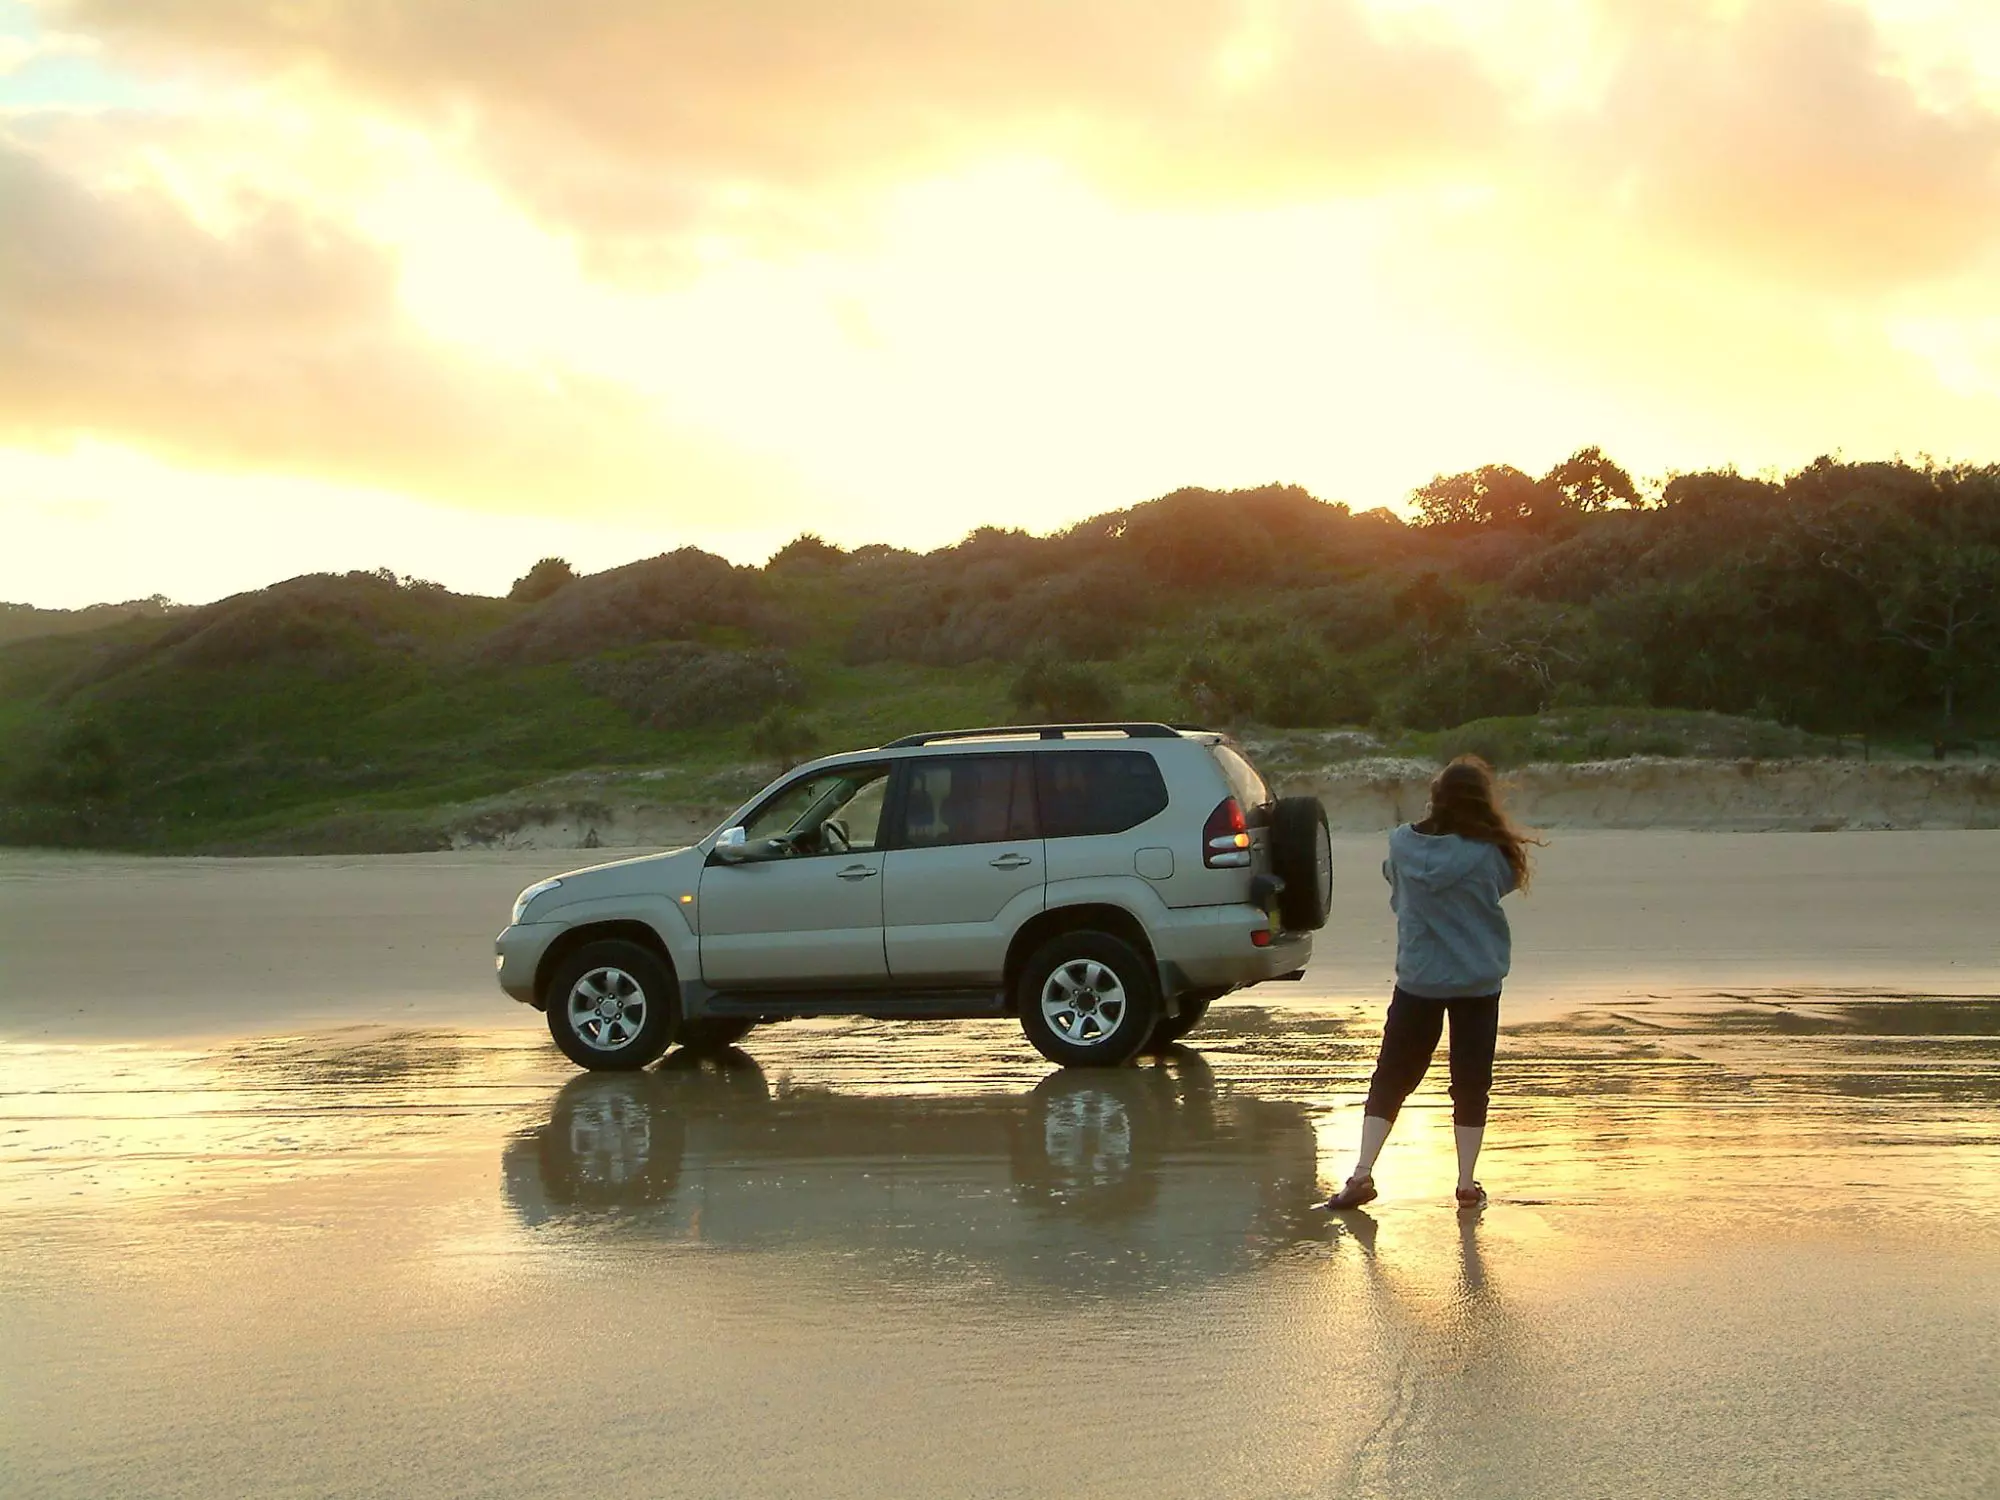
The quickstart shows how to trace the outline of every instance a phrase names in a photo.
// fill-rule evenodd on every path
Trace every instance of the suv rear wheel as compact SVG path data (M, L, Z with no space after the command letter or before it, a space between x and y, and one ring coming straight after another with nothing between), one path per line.
M1047 1060L1066 1066L1117 1066L1131 1060L1146 1044L1159 1018L1159 990L1150 964L1129 943L1104 932L1085 930L1058 935L1036 950L1022 970L1016 984L1016 999L1024 1035Z
M547 1024L557 1045L575 1064L594 1071L632 1070L645 1067L663 1055L671 1044L680 1009L670 969L655 953L633 942L608 939L589 942L566 957L551 974L545 996Z

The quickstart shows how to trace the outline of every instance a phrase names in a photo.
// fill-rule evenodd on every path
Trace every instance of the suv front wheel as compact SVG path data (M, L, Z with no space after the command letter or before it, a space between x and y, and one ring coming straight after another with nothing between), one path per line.
M587 943L565 958L551 975L546 993L546 1017L553 1040L574 1063L594 1071L621 1071L642 1068L658 1059L670 1046L680 1013L670 968L649 950L629 941L606 939Z
M1022 969L1016 985L1016 1000L1024 1035L1047 1060L1066 1066L1119 1066L1135 1057L1153 1033L1160 1011L1158 984L1146 959L1127 942L1104 932L1084 930L1059 935L1037 949Z

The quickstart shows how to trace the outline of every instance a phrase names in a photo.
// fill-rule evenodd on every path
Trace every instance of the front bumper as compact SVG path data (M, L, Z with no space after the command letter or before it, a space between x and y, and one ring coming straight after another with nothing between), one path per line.
M501 989L515 1000L529 1004L539 1004L535 989L536 975L542 959L550 944L567 926L562 923L523 923L508 926L495 938L496 974Z

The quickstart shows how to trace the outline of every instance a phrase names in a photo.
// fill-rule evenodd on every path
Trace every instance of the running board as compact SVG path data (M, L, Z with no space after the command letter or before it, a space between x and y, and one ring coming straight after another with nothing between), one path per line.
M748 1019L765 1022L791 1018L847 1016L875 1019L971 1019L1006 1015L1006 996L996 988L790 990L719 991L699 982L682 982L682 1014L689 1019L714 1018Z

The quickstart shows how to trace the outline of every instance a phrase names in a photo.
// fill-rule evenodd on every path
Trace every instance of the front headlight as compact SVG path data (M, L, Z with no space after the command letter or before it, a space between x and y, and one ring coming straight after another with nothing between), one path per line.
M559 888L563 882L558 878L552 878L527 887L517 897L512 910L511 924L517 924L521 922L527 908L537 897Z

